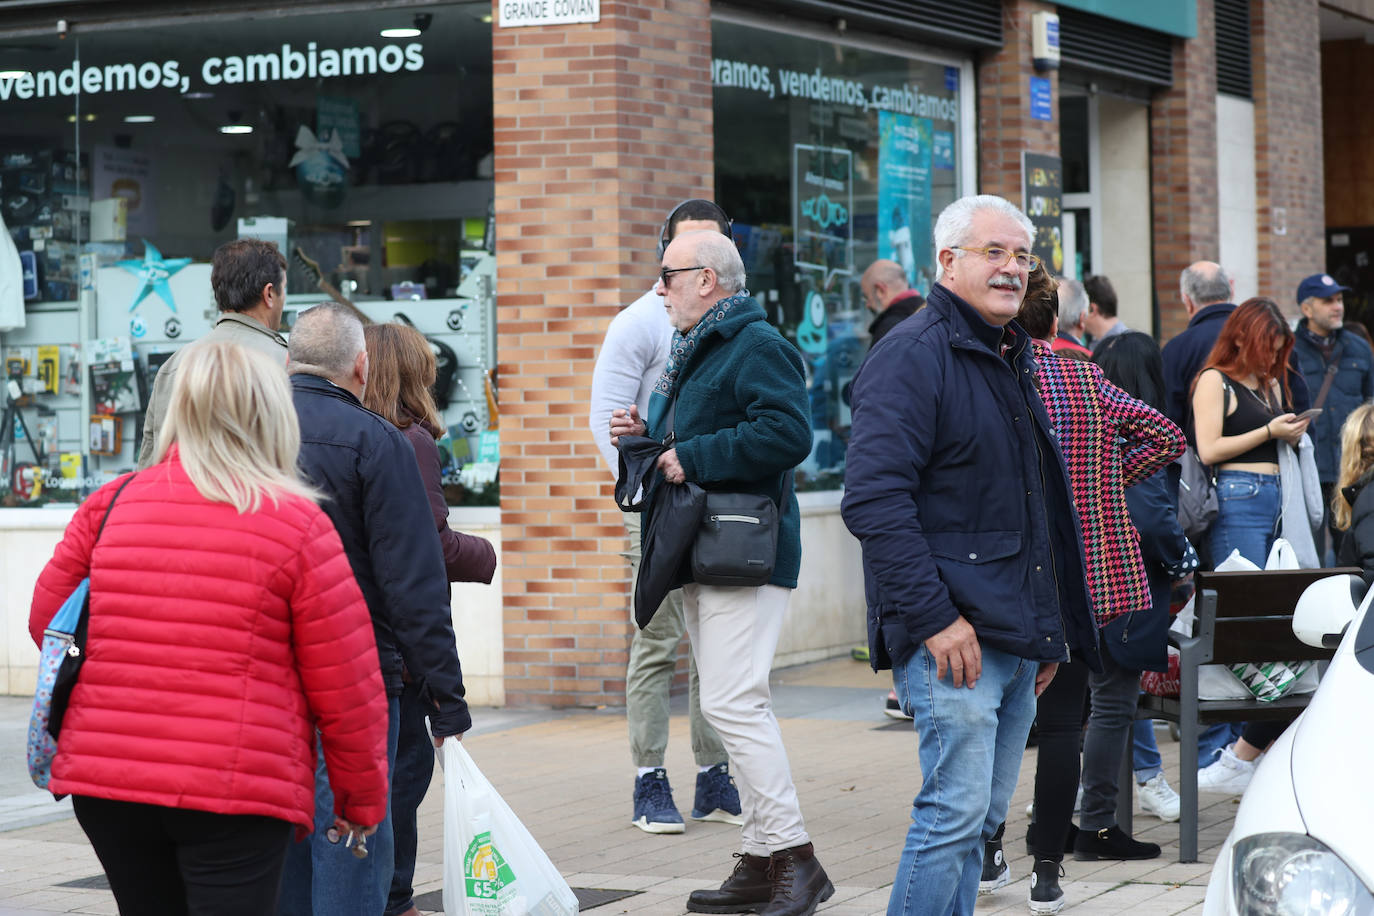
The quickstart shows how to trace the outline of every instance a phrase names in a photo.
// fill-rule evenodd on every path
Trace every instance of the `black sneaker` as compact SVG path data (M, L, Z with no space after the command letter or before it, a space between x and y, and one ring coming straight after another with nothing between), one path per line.
M1061 862L1051 859L1038 859L1035 864L1030 879L1029 902L1030 912L1036 916L1050 916L1059 912L1064 907L1065 897L1059 885L1059 879L1064 873Z
M1124 833L1116 824L1094 831L1080 830L1074 846L1074 858L1079 861L1114 860L1143 860L1159 857L1162 849L1158 844L1141 842Z
M983 895L992 893L1009 883L1009 867L1005 860L1002 843L1005 826L1004 821L991 839L984 844L984 857L978 894Z

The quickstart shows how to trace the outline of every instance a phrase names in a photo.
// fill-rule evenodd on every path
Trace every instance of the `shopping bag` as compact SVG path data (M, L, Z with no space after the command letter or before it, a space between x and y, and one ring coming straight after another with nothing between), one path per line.
M443 903L445 916L575 916L579 908L576 896L553 863L477 767L461 742L452 739L444 741L438 754L445 778Z

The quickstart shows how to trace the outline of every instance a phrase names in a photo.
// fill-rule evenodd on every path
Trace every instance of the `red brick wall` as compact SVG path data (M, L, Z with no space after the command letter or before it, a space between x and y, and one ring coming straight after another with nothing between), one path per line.
M1035 72L1032 62L1031 17L1035 11L1055 11L1055 5L1032 0L1006 0L1004 8L1004 45L994 52L985 52L980 58L977 69L978 97L979 192L1000 195L1022 207L1022 151L1056 156L1060 154L1059 120L1058 116L1059 86L1057 71ZM1029 117L1030 79L1037 76L1048 78L1051 84L1053 121L1040 121Z
M652 243L663 214L682 198L714 195L708 0L602 0L600 23L493 29L498 362L500 383L506 699L510 705L589 706L622 703L630 631L623 527L609 480L586 424L592 364L610 317L646 290L656 271Z
M1317 5L1309 0L1251 0L1256 146L1256 171L1259 253L1259 291L1275 299L1291 316L1298 313L1295 298L1296 285L1304 277L1325 268L1320 39ZM1276 208L1285 211L1282 220L1276 220Z
M1194 39L1174 41L1173 87L1154 96L1151 107L1151 175L1153 218L1154 279L1161 317L1160 340L1166 341L1185 328L1188 317L1179 296L1179 278L1181 271L1196 260L1216 260L1219 255L1219 232L1217 178L1215 37L1213 0L1198 0L1198 34Z

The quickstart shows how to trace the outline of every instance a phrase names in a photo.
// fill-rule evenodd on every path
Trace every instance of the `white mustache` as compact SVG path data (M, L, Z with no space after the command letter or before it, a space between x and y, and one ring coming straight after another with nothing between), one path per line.
M1002 288L1009 289L1016 291L1022 289L1022 283L1018 275L1000 275L989 280L988 285L994 288Z

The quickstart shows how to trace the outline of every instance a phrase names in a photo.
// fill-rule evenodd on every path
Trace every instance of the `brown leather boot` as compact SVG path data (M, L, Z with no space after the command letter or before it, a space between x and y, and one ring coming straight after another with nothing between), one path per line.
M757 912L769 903L773 887L769 874L772 859L748 854L734 854L738 860L731 874L718 889L697 890L690 893L686 908L691 912L714 914L743 913Z
M815 856L813 844L809 843L772 853L768 873L772 884L772 892L767 906L758 911L761 916L811 916L820 902L828 901L835 889Z

